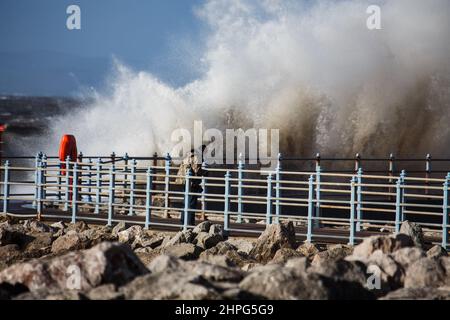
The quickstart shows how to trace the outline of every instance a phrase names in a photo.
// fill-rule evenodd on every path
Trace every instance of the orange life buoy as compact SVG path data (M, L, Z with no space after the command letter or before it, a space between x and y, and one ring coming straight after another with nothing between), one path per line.
M73 162L77 160L77 151L76 140L74 136L65 134L62 138L60 143L59 154L59 159L61 162L60 166L61 170L60 174L63 176L66 174L66 163L67 157L69 157L69 161ZM73 185L73 180L71 176L69 179L69 185ZM72 190L69 191L69 200L73 199L72 198ZM72 174L69 175L72 176Z
M62 163L61 164L61 169L65 169L65 160L66 162L68 155L70 161L76 161L77 157L77 151L76 140L74 136L72 135L67 135L67 134L62 137L60 144L59 153L59 159ZM65 170L62 170L61 173L63 175L65 174Z
M74 136L72 135L64 135L61 140L60 144L59 153L59 160L64 162L67 158L68 155L71 161L76 161L77 155L77 149L76 140Z

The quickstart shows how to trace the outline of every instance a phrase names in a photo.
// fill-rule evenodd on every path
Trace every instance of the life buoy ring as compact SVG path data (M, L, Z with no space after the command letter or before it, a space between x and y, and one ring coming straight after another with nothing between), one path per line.
M66 175L66 163L67 157L69 157L69 161L73 162L77 161L77 149L76 140L74 136L65 134L62 138L60 144L59 152L60 168L61 169L60 173L61 177ZM68 182L69 186L73 184L72 172L68 172L70 177ZM69 200L72 200L72 191L70 188L69 193Z
M62 137L60 144L59 153L59 159L61 162L61 169L63 169L60 174L64 175L65 173L65 162L68 156L70 161L76 161L77 159L77 149L76 140L74 136L72 135L67 135L67 134Z

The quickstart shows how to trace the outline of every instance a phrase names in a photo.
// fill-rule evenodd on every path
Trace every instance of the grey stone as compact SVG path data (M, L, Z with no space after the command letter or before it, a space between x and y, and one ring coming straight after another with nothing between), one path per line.
M315 244L311 243L304 243L300 245L296 250L302 254L302 255L311 259L317 254L319 253L319 250Z
M220 224L213 224L210 226L209 233L212 234L217 234L223 237L225 236L223 226Z
M316 254L312 260L312 265L316 265L324 262L329 260L334 261L341 259L343 259L352 253L353 249L347 246L339 245L334 245L336 246L331 246L325 251L320 252Z
M199 256L202 250L201 248L193 244L189 243L179 243L181 244L177 244L164 248L163 253L165 254L174 256L181 259L188 260L197 259Z
M438 259L445 256L448 256L448 254L446 250L441 246L440 245L436 245L434 246L428 250L426 254L428 258Z
M362 287L359 283L340 281L337 282L329 278L313 273L304 273L300 275L289 268L283 268L278 265L278 269L255 268L251 273L240 282L239 288L257 296L268 299L285 299L289 300L320 299L368 299L373 298L373 294Z
M421 258L413 263L407 270L404 283L405 288L435 287L438 287L445 284L446 278L446 272L440 261L438 260L427 258Z
M159 300L168 299L196 300L205 299L219 299L220 295L203 277L196 275L188 275L183 271L174 272L154 273L136 278L128 284L120 288L120 291L123 292L126 299L139 300L144 300L155 299Z
M407 248L402 248L392 253L392 256L394 260L398 263L406 270L411 264L420 259L426 256L425 255L425 254L422 249L421 249L417 247L405 247Z
M266 229L260 236L255 243L249 255L259 262L265 263L271 260L274 256L277 251L281 248L289 248L293 249L295 246L295 231L292 222L287 223L273 224L267 226Z
M119 242L124 243L132 244L137 236L142 234L143 230L141 226L137 225L133 225L127 229L119 232L117 233L118 239Z
M402 223L400 229L400 233L403 234L410 236L414 243L416 247L423 248L424 246L424 237L422 229L420 225L416 223L407 220L403 222Z
M112 230L112 234L118 236L119 233L126 230L127 228L126 223L123 221L120 222L114 226Z
M64 235L59 237L52 243L51 252L55 254L60 254L75 250L87 249L90 245L90 240L86 237L72 230Z
M235 247L237 252L245 256L248 256L253 248L253 244L249 241L241 239L229 239L225 241L230 244L234 247Z
M220 242L223 241L223 237L219 234L212 234L204 232L200 232L195 239L195 244L199 246L204 249L208 249L215 246L216 245Z
M26 220L24 223L24 227L32 232L52 233L56 233L58 230L55 228L44 223L40 221L34 220Z
M280 248L275 254L273 258L269 263L272 263L283 264L291 258L298 257L302 257L303 255L299 252L291 248Z
M402 234L398 234L395 236L373 236L365 238L362 243L358 244L354 249L352 255L354 259L367 259L371 254L377 250L382 250L382 252L386 254L391 253L399 249L406 247L410 247L414 246L414 242L412 240L408 235Z
M9 267L0 272L0 283L4 282L12 284L22 284L29 288L29 290L38 292L42 290L45 292L52 290L64 290L68 289L75 274L80 276L79 290L89 290L102 284L112 283L118 285L122 285L128 282L137 276L149 272L134 254L128 246L116 243L112 243L104 242L88 250L76 252L71 252L62 256L38 259L34 259L27 262L19 263Z
M215 246L202 252L200 255L200 259L208 259L209 256L221 255L225 256L238 266L241 267L250 262L255 262L252 260L245 256L238 253L235 247L228 242L224 241L225 242L220 242Z
M209 232L209 230L211 226L211 222L209 221L205 221L199 224L195 227L194 227L193 231L196 235L197 234L201 232Z
M119 292L114 284L106 284L92 289L86 293L86 297L91 300L120 300L124 298L124 294L121 292Z
M289 268L293 270L292 272L297 276L301 276L301 275L305 274L310 266L309 260L305 257L296 257L288 259L284 265L285 268Z

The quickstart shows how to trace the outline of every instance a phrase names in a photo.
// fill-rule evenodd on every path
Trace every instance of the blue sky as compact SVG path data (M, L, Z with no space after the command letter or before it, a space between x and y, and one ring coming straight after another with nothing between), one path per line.
M101 88L107 74L111 69L113 55L134 69L150 71L165 81L174 85L181 85L196 76L196 69L189 63L202 53L199 52L202 27L202 22L195 16L194 9L202 4L201 0L33 0L0 0L0 94L57 95L61 96L77 94L81 88L90 87ZM81 9L81 30L69 31L66 27L66 8L71 4L79 5Z

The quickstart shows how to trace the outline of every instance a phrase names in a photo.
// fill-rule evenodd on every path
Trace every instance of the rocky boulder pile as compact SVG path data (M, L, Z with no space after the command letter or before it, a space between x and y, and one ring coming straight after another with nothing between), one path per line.
M129 226L122 222L113 227L93 226L80 222L69 224L59 222L51 224L32 220L22 221L6 216L0 216L0 299L104 299L108 300L125 299L450 299L450 258L444 248L433 246L427 252L420 227L405 221L399 234L368 237L354 247L339 244L322 246L297 241L292 223L270 224L258 239L226 238L221 225L204 221L191 230L169 233L146 230L137 225Z

